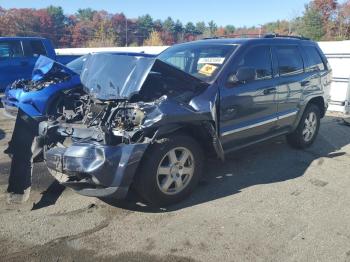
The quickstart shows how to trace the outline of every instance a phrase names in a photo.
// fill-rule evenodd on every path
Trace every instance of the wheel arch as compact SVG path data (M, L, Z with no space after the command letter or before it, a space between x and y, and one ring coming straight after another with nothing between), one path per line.
M321 96L316 96L318 97L314 97L309 100L306 105L305 110L308 105L312 104L316 105L320 110L321 116L322 119L325 116L326 112L326 108L324 98Z
M299 111L296 119L292 127L291 132L293 132L298 126L299 122L300 122L305 111L310 104L316 105L320 110L320 116L322 119L325 115L326 111L326 105L324 99L322 95L318 95L320 96L314 96L304 100L299 106Z
M182 123L170 125L165 126L165 128L160 127L156 132L157 140L161 141L162 138L165 138L171 135L178 134L183 134L189 136L195 140L200 146L207 157L216 156L221 159L224 159L224 153L219 139L215 130L215 123L210 121L199 121L201 122L186 123Z
M75 90L76 91L81 91L81 85L75 85L75 86L58 90L51 95L47 101L46 104L44 111L44 114L48 115L52 114L52 108L53 106L57 106L59 103L63 101L63 96L67 93Z

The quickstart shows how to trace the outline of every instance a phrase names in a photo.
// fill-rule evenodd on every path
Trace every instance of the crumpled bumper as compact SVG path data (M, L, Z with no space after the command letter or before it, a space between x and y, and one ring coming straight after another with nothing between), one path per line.
M56 147L45 152L45 159L48 167L52 175L61 177L61 183L66 186L83 195L90 196L101 197L112 196L116 198L124 198L128 191L140 162L149 144L145 143L135 144L126 144L115 146L107 146L96 143L78 143L66 148Z

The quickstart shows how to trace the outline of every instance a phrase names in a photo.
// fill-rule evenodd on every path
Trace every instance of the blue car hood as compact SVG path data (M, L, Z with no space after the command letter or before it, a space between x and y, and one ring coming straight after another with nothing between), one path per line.
M34 67L32 74L32 81L37 81L41 80L44 76L48 74L54 70L56 70L64 72L72 76L77 75L77 73L76 73L65 66L45 56L41 55L38 59Z

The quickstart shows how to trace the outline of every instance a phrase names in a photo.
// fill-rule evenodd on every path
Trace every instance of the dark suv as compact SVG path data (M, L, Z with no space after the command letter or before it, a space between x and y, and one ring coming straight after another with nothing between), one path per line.
M63 184L84 195L102 197L109 196L124 197L132 185L147 202L159 205L167 205L181 200L192 192L202 173L206 157L216 156L224 160L225 154L276 136L287 135L288 142L294 147L302 149L311 146L317 136L321 120L327 109L331 79L331 70L326 58L316 43L303 38L271 37L255 39L215 39L192 42L173 46L154 58L143 57L113 56L106 54L96 54L88 58L81 75L83 87L80 93L76 91L62 94L65 104L58 118L40 124L40 131L45 145L45 159L50 172Z

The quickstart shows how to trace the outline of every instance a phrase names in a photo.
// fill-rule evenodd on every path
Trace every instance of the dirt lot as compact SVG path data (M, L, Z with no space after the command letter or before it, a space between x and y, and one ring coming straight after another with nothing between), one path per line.
M306 151L293 150L286 145L284 138L280 138L231 155L224 164L219 161L209 161L204 179L190 199L168 209L151 209L141 203L136 195L131 195L127 201L113 202L79 196L71 191L63 188L52 180L43 164L35 165L33 193L28 203L21 206L8 206L5 202L5 193L10 161L4 154L0 153L0 261L269 261L350 261L350 127L342 125L336 116L329 116L323 120L320 134L315 145ZM2 152L10 138L13 122L5 118L0 111L0 151Z

